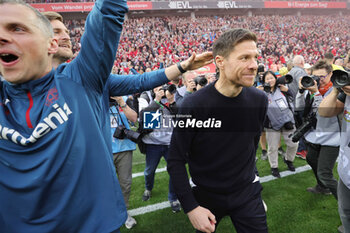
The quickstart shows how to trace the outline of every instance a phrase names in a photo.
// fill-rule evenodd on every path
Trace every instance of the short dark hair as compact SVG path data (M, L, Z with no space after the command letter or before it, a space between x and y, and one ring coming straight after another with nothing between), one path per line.
M328 72L326 73L329 73L333 71L332 65L330 65L330 64L325 61L327 60L322 59L320 60L318 60L311 69L312 69L312 74L314 70L317 70L324 69Z
M0 5L5 4L15 4L22 5L30 9L37 17L39 25L38 26L44 34L45 34L50 37L54 36L53 35L53 32L51 24L49 20L41 13L35 8L25 2L21 0L0 0Z
M250 40L256 42L257 42L257 38L255 34L249 30L240 28L235 28L237 29L232 29L225 32L214 42L213 47L213 54L214 58L218 55L222 56L225 58L229 56L229 55L234 49L236 45L244 41L248 41Z

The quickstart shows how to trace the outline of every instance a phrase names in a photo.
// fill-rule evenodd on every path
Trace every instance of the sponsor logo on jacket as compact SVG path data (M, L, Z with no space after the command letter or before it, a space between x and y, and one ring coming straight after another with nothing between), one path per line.
M38 139L42 137L51 131L57 129L61 125L68 121L69 117L72 113L72 112L66 102L63 106L64 107L60 107L57 103L53 105L54 110L44 118L41 122L37 124L29 138L27 138L22 135L17 131L15 129L11 129L0 124L0 139L9 140L17 144L20 144L24 146L35 143Z

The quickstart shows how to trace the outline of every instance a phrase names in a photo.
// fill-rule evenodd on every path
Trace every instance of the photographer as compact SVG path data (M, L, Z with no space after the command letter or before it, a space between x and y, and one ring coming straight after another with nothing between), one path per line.
M265 71L265 66L263 64L259 64L258 67L257 74L255 78L255 80L253 86L255 86L256 87L261 85L262 83L262 77Z
M268 151L267 153L271 169L271 172L273 176L280 178L280 174L278 168L278 151L281 135L282 135L287 146L286 154L284 160L287 166L290 171L296 171L293 163L297 149L299 143L295 143L287 136L295 131L294 122L293 110L289 102L288 98L292 96L291 93L285 85L278 84L276 75L271 71L268 71L263 74L262 78L263 86L257 87L264 90L269 100L269 102L265 124L266 137L268 145Z
M144 173L145 181L145 190L142 197L143 202L151 199L151 192L153 188L155 172L162 156L167 162L169 147L173 129L170 121L172 121L172 116L176 114L177 109L174 96L175 96L176 86L167 84L153 89L153 92L148 91L141 94L139 105L141 111L139 116L143 118L144 112L157 112L161 115L160 119L163 119L165 123L168 127L161 125L159 129L155 129L150 133L144 136L142 140L146 145L146 165ZM179 212L181 209L180 204L174 191L170 177L169 180L169 189L168 198L173 212ZM146 102L148 106L144 106Z
M266 133L264 129L260 137L259 143L262 151L261 158L263 160L267 160L268 156L267 155L267 148L266 143L267 145L266 138ZM257 74L255 78L255 80L253 86L257 87L261 85L262 85L262 77L265 71L265 67L263 64L259 64L258 67ZM257 157L256 158L257 160Z
M117 130L119 134L123 133L123 129L130 130L129 121L136 123L137 119L137 113L131 108L127 104L127 97L126 96L122 97L111 97L110 108L111 131L112 135L112 144L113 160L116 170L124 199L127 208L128 210L129 204L129 200L131 188L132 180L132 161L133 151L136 150L136 144L124 135L120 138L115 134ZM136 220L128 214L128 217L125 223L125 228L130 229L136 225Z
M296 97L296 105L299 107L304 109L304 126L306 122L312 122L317 120L304 135L308 151L306 158L307 162L312 168L318 184L314 187L307 188L307 191L314 193L326 194L330 194L330 191L337 199L337 182L333 175L333 169L339 152L340 130L340 122L337 116L330 118L326 118L322 117L318 114L317 110L321 102L333 89L333 85L330 79L332 75L332 66L324 60L319 60L312 68L313 85L305 88L308 78L305 76L299 80L299 91Z
M298 90L298 85L300 78L308 74L304 68L305 66L305 61L303 56L299 55L296 55L293 59L292 64L293 66L289 73L293 78L293 82L290 84L288 84L288 87L292 93L293 97L294 114L295 124L297 128L302 124L302 119L303 111L297 107L296 108L295 100ZM297 151L296 156L302 159L306 159L306 153L307 153L305 144L302 138L301 138L299 142L298 148Z
M184 98L205 86L208 82L205 76L199 75L194 71L189 71L183 74L183 80L184 86L180 88L178 88L175 95L175 99L178 106L180 106Z
M339 155L338 170L339 177L338 188L338 207L339 213L345 232L346 233L350 233L350 173L349 175L350 167L350 162L349 164L350 156L350 128L349 124L350 120L350 85L343 86L341 89L344 93L339 94L338 89L334 88L330 94L324 98L319 107L319 112L320 116L325 117L335 117L343 112L344 114L342 122L342 129ZM339 230L343 227L339 227L338 230Z

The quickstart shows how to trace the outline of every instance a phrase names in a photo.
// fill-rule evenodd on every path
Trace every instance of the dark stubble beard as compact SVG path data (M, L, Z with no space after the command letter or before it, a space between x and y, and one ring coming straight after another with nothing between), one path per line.
M60 54L59 52L57 53L53 56L53 59L55 59L59 61L60 63L60 64L65 62L72 58L73 56L73 54L69 55L64 54Z

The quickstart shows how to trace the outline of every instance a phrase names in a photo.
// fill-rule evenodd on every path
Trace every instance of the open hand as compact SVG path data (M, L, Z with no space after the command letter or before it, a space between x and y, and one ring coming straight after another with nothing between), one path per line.
M189 70L195 70L202 67L212 63L213 61L213 56L212 52L207 52L197 55L194 53L186 60L182 62L181 61L181 66L184 70L188 71Z

